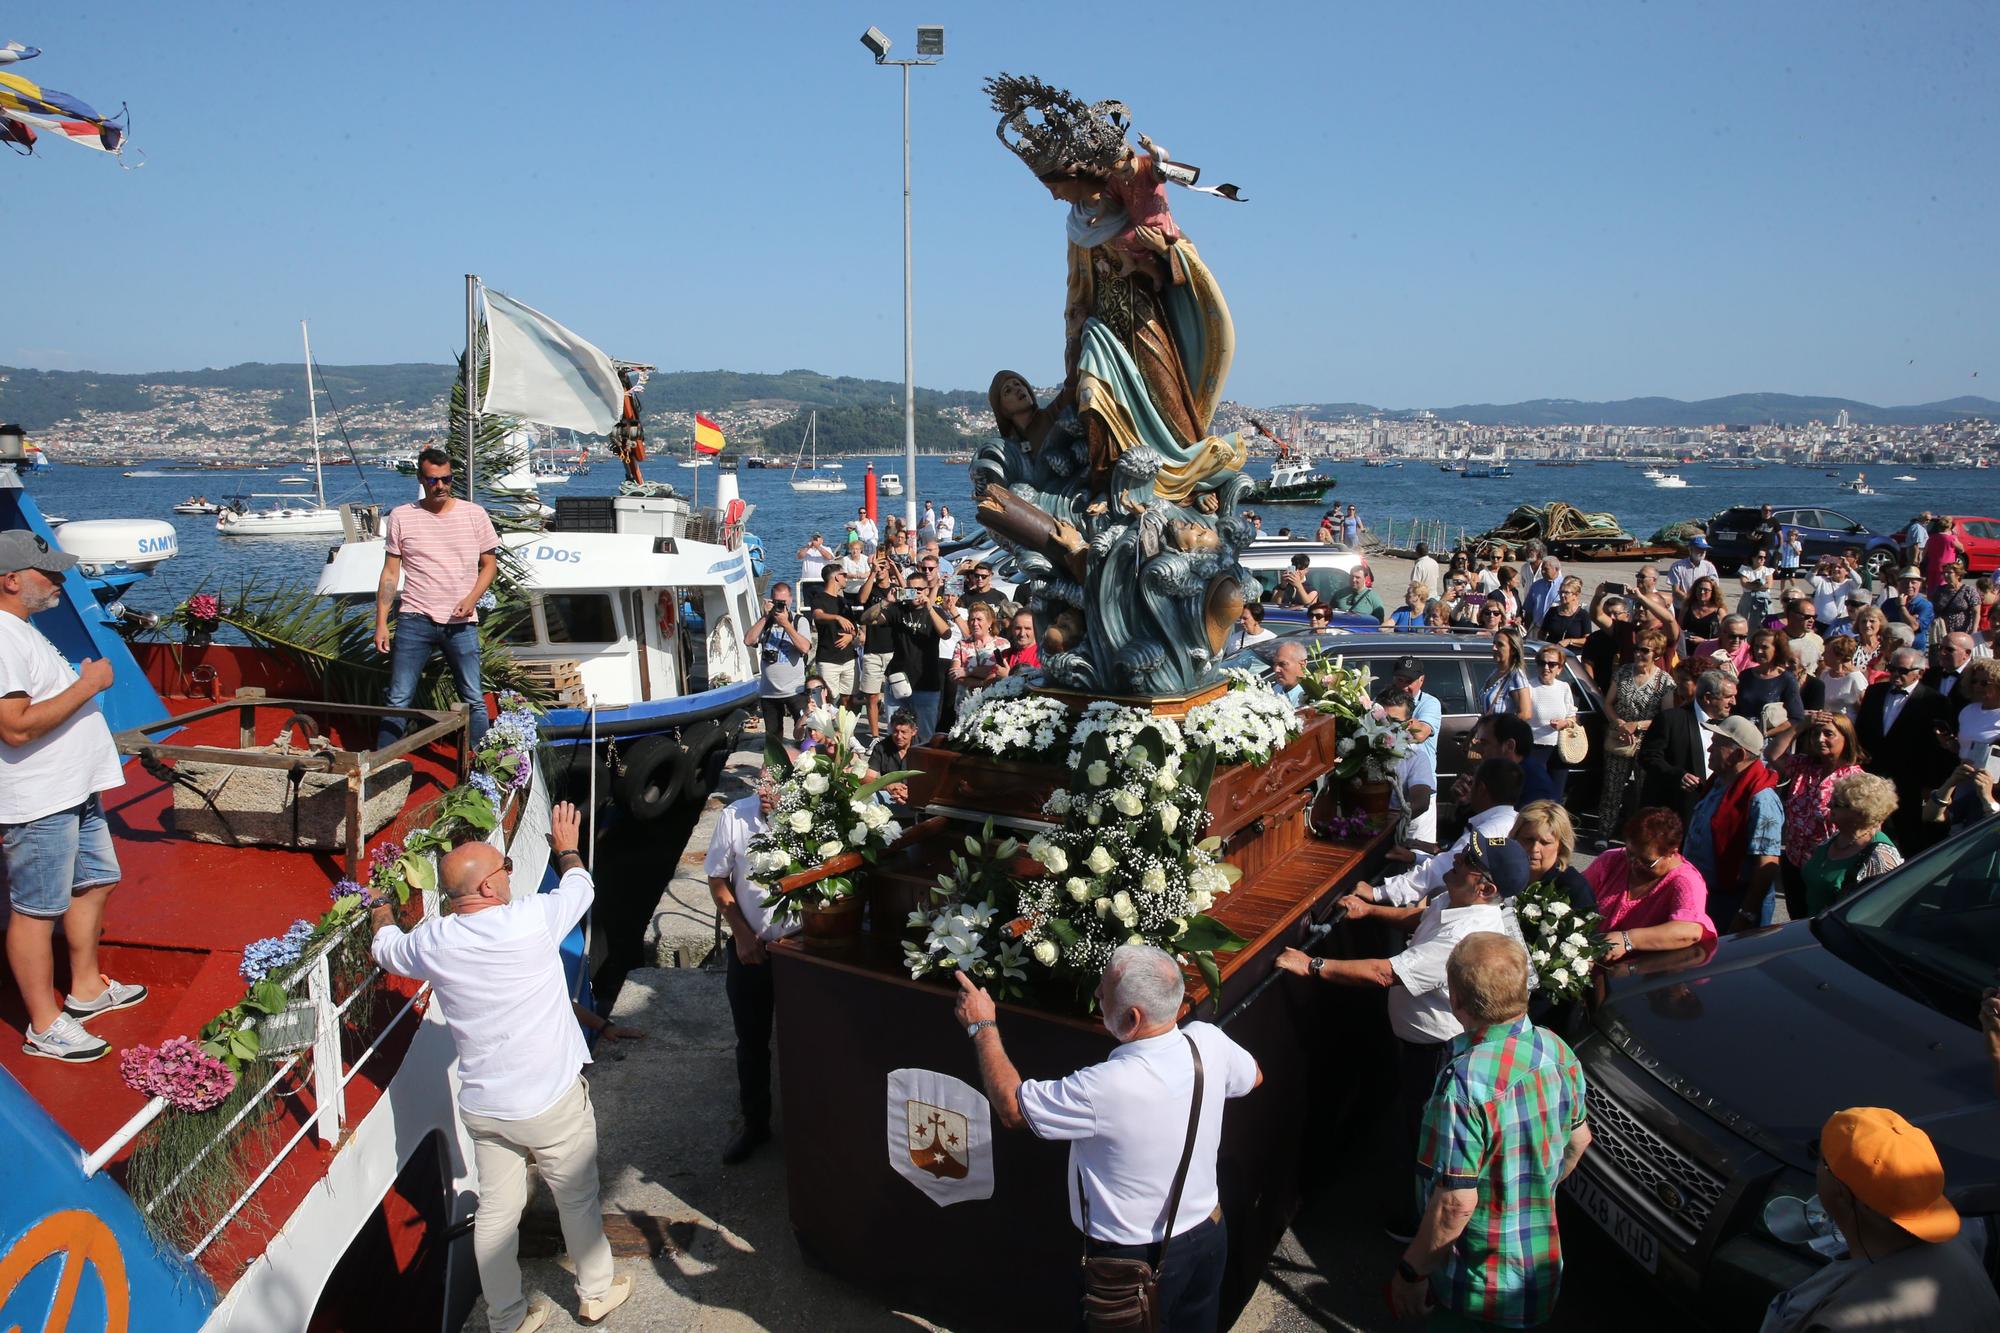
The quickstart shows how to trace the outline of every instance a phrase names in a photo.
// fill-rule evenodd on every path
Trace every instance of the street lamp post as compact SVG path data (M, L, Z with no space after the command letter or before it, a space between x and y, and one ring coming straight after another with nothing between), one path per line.
M917 492L914 399L913 282L911 227L910 121L910 68L937 64L944 54L944 31L941 26L919 25L917 29L917 56L911 59L888 59L891 40L872 25L859 39L873 53L876 64L900 67L902 76L903 154L904 350L905 515L906 525L913 533L917 526Z

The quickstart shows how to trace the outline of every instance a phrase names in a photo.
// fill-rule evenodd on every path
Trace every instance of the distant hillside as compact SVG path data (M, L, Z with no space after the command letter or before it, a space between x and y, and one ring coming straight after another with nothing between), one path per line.
M870 454L897 453L904 445L904 425L900 400L893 406L843 407L817 410L817 446L821 455L864 453ZM919 406L915 416L916 444L920 450L962 451L970 448L976 439L961 433L935 411ZM808 427L808 413L802 412L765 428L761 453L782 458L795 457Z
M1815 420L1832 423L1844 408L1856 424L1926 425L1943 423L1969 416L2000 417L2000 402L1971 395L1922 405L1883 407L1853 400L1768 393L1751 393L1694 401L1651 396L1614 401L1538 399L1508 404L1465 404L1431 409L1439 418L1488 425L1554 426L1565 425L1680 426L1777 424L1795 427ZM1310 404L1303 410L1316 419L1333 420L1356 415L1411 416L1414 410L1384 410L1356 404Z
M271 418L284 424L304 421L307 411L303 366L298 364L247 363L229 368L123 374L34 370L0 366L0 421L18 422L34 433L86 411L142 411L159 404L159 397L142 391L142 386L238 391L276 391L283 396L271 406ZM901 383L824 375L808 370L761 374L717 370L654 374L644 397L648 413L698 410L719 411L758 401L827 408L901 405ZM393 406L411 410L434 406L440 415L457 367L449 364L406 363L386 365L321 366L320 377L333 401L346 411ZM919 409L986 405L984 391L942 391L918 388L916 396Z

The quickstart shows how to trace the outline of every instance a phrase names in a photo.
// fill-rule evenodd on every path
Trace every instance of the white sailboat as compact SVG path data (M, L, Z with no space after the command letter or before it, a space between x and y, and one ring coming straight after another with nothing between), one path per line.
M342 526L340 510L326 506L316 408L316 395L307 323L300 321L304 346L314 467L312 504L303 503L308 498L298 493L253 493L248 499L264 499L285 502L266 509L254 510L244 507L227 508L217 515L216 530L219 535L241 536L341 534Z
M809 425L793 470L790 485L795 492L810 493L838 493L848 491L848 484L844 478L821 471L817 460L816 437L816 410L809 417ZM812 466L804 479L799 476L799 469L806 459L808 447L811 451Z

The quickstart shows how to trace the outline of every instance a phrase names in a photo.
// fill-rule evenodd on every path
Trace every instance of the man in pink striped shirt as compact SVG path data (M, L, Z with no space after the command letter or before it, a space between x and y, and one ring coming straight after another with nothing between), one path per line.
M386 557L376 596L375 648L392 658L388 705L409 707L424 669L440 648L446 657L460 698L470 705L471 743L476 747L488 726L480 670L477 605L496 575L499 537L482 506L452 496L453 464L442 449L428 448L420 453L418 475L424 498L392 509L385 526ZM376 749L392 744L405 731L405 719L385 717L377 734ZM401 587L392 648L390 611Z

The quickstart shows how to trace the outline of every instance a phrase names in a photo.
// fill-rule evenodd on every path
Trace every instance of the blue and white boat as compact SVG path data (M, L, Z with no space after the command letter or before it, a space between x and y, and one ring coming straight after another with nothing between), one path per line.
M759 669L743 637L761 613L752 541L744 529L749 510L725 495L722 511L695 511L683 497L631 495L610 500L611 513L557 509L546 530L505 534L503 540L518 560L531 603L531 619L510 649L516 659L545 669L561 697L540 724L552 782L579 793L589 786L591 755L600 766L596 788L636 818L656 818L684 800L706 799L757 698ZM385 558L381 538L369 536L336 547L317 584L320 595L372 599Z

